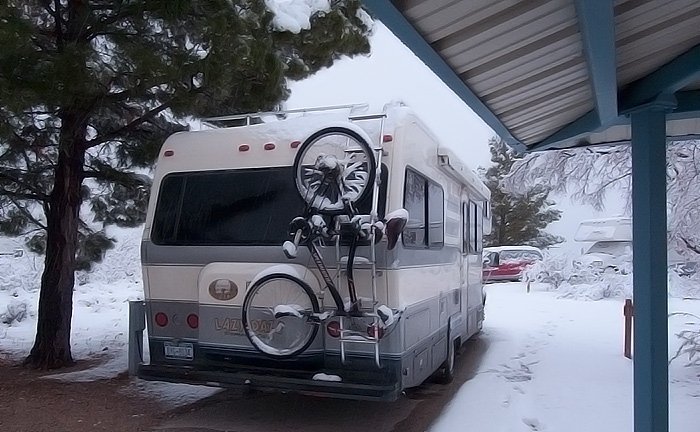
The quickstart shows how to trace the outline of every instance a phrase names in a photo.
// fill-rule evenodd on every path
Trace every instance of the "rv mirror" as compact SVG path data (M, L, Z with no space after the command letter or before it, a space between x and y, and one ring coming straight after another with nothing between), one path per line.
M483 266L486 267L499 267L500 263L500 258L498 253L496 252L490 252L483 260Z
M394 249L403 230L408 219L408 211L402 208L391 212L386 217L386 229L385 227L388 242L387 249L390 250Z

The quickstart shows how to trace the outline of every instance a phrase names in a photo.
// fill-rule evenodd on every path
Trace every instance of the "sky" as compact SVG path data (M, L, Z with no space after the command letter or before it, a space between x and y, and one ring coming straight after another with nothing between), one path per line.
M325 69L305 80L290 84L292 93L287 103L287 109L358 103L369 103L371 111L380 111L385 103L400 99L411 107L444 145L452 149L472 169L491 165L487 141L496 134L421 61L380 22L377 22L371 41L371 52L369 56L346 57L336 62L331 68ZM582 220L623 214L623 201L617 193L610 193L606 203L606 210L602 212L571 202L567 195L553 196L558 208L564 212L561 220L550 225L547 230L553 234L571 238L558 249L573 253L588 245L573 242L572 238L579 224Z
M345 57L337 62L330 68L322 70L310 78L290 85L292 92L286 108L302 108L344 104L369 103L371 112L380 112L385 104L392 101L401 100L411 107L443 144L453 150L471 168L475 170L480 166L489 166L490 158L487 143L495 134L471 109L436 77L431 70L404 45L380 22L376 22L376 27L371 42L371 53L367 56Z

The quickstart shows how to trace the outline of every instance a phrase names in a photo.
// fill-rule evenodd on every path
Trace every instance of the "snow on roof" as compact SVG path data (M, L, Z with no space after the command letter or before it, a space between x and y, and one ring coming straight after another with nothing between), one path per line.
M599 218L583 220L581 224L599 225L618 224L631 224L633 220L629 217L621 216L615 216L613 217L603 218Z
M189 132L182 132L182 134L194 133L201 134L216 134L220 136L229 135L246 136L248 140L255 139L263 140L286 139L292 139L302 140L323 127L341 122L351 122L350 118L367 117L380 113L367 113L367 103L341 106L300 109L279 112L253 113L237 116L231 116L228 120L234 120L244 121L247 117L260 123L220 128L210 128L206 123L202 124L202 129ZM384 112L386 116L384 123L384 130L392 130L398 125L402 123L407 116L415 115L412 109L399 102L393 102L385 106ZM380 127L380 121L365 120L352 122L363 129L373 138L378 138Z
M632 241L632 220L628 217L612 217L610 218L591 219L582 221L574 236L574 240L582 242L587 241Z

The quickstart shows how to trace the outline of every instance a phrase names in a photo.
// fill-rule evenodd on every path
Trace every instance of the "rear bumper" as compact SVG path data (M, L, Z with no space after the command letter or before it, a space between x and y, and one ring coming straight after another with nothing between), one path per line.
M348 355L345 364L341 364L339 352L306 352L294 359L276 360L252 350L242 350L231 347L219 347L203 346L193 341L193 358L189 360L174 360L165 357L163 345L167 341L150 339L150 364L138 364L136 375L144 380L163 381L220 387L245 387L266 391L291 392L310 395L352 399L395 401L401 393L401 358L381 357L381 368L377 368L372 356ZM342 382L321 381L312 379L318 373L341 376Z
M219 387L245 387L265 391L288 392L309 395L361 400L377 400L390 402L397 400L401 392L399 382L380 384L367 384L356 382L340 382L318 381L312 379L316 372L294 372L282 370L259 372L243 369L228 368L224 370L218 370L192 366L172 365L147 365L143 364L138 367L137 374L139 378L147 380L204 385ZM323 371L332 375L334 371Z

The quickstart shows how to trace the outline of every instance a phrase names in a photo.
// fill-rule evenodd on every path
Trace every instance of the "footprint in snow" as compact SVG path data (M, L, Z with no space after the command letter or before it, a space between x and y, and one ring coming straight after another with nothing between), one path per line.
M523 423L529 427L532 431L542 431L546 428L541 424L537 418L533 418L523 417L522 419Z

